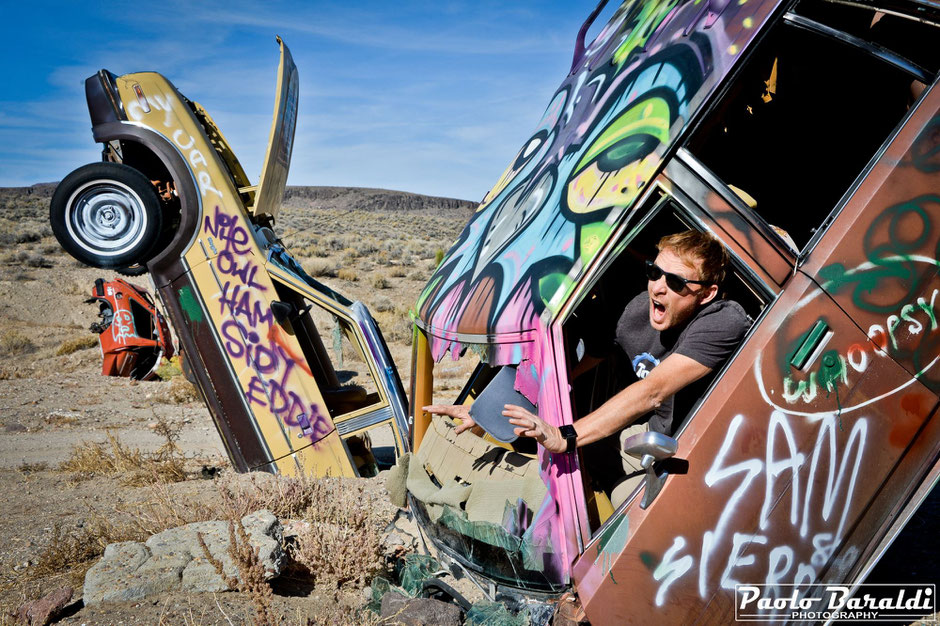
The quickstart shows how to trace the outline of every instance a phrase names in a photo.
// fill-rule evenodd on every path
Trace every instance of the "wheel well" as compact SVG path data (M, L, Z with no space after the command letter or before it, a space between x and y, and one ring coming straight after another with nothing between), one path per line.
M180 223L181 207L176 182L163 162L157 154L147 146L142 143L132 140L122 139L110 143L105 151L107 160L120 162L139 171L147 177L154 186L160 199L163 210L164 229L161 238L159 249L166 247ZM118 144L116 150L114 143Z

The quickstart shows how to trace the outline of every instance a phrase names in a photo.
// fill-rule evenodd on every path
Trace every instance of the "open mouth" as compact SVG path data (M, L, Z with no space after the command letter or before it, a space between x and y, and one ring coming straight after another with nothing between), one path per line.
M651 299L651 311L652 317L654 321L661 321L665 318L666 307L661 303Z

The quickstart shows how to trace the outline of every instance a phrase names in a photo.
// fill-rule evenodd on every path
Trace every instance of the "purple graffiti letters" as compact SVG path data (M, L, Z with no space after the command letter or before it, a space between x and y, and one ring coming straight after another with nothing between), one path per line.
M220 272L240 279L243 284L250 288L255 288L265 292L266 287L254 281L258 269L259 268L250 261L246 261L242 267L239 268L236 257L227 249L220 252L218 256L217 263Z
M221 312L229 311L233 318L243 317L248 325L253 328L257 327L259 324L270 325L273 319L273 314L257 300L253 300L251 296L251 290L247 288L243 289L241 285L237 284L233 286L229 281L223 287L220 300Z
M247 245L250 239L248 231L238 224L238 218L221 212L217 205L213 218L206 217L204 223L204 231L225 242L225 250L241 255L250 253L250 247Z
M308 404L294 391L288 389L288 381L296 363L279 344L270 340L263 341L256 331L248 329L239 321L231 319L223 323L222 330L226 350L233 359L242 359L256 371L248 385L245 396L249 404L266 407L281 421L288 426L298 426L301 430L300 435L316 441L329 434L332 430L330 422L321 415L316 404ZM265 378L275 373L275 378Z

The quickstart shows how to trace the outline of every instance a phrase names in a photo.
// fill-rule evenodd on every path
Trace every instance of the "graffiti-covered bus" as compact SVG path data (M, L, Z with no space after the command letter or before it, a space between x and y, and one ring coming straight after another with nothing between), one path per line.
M819 583L860 583L932 486L940 473L938 274L940 229L940 4L934 2L624 1L593 41L585 41L586 23L576 42L572 67L531 133L437 269L417 302L412 391L414 459L410 462L411 504L440 548L469 569L510 587L553 594L573 586L591 623L729 623L735 618L736 585L758 585L764 598L786 598ZM661 237L689 230L709 232L731 256L722 294L742 307L748 319L746 336L691 402L676 404L667 442L639 441L628 454L648 458L647 475L615 509L592 458L605 452L588 445L560 451L491 439L486 446L421 407L446 402L469 404L501 369L513 368L513 390L534 406L539 418L559 429L579 424L643 373L615 346L600 365L583 372L592 338L613 336L632 299L654 285L643 264L654 259ZM454 358L480 358L480 365L459 398L446 398L433 390L435 364ZM471 487L467 500L442 512L435 492L418 488L426 473L446 489L452 480Z

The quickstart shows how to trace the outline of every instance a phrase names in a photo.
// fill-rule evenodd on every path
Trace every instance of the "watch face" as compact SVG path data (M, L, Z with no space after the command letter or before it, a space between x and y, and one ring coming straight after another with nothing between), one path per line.
M565 439L567 444L567 452L570 453L574 452L577 446L577 433L572 425L562 425L559 430L561 434Z

